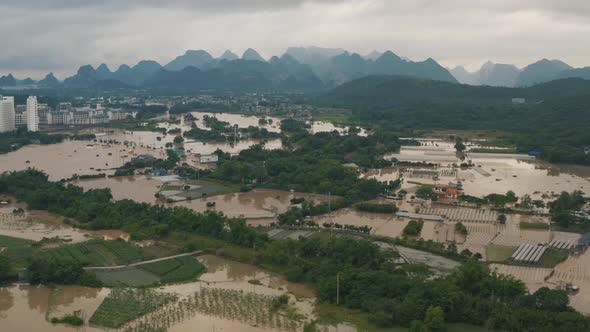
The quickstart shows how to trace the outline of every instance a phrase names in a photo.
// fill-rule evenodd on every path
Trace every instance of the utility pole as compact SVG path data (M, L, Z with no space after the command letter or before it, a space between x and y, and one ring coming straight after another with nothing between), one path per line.
M336 296L337 294L336 304L339 305L339 284L340 286L339 277L339 273L340 275L339 271L337 274L337 292Z

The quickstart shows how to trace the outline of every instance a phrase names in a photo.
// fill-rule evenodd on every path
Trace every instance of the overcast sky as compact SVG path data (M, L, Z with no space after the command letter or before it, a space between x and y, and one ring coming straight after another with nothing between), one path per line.
M391 50L397 54L417 61L432 57L445 66L465 65L469 69L475 69L488 60L522 66L542 58L561 59L575 66L590 66L590 0L321 0L39 0L0 0L0 27L2 44L0 52L0 74L11 72L22 78L26 75L37 79L52 70L61 79L77 70L80 65L107 63L113 70L123 63L132 65L143 59L152 59L164 64L188 49L204 49L218 57L226 48L240 54L248 47L256 48L264 57L282 54L288 46L303 46L340 47L362 54L375 50Z

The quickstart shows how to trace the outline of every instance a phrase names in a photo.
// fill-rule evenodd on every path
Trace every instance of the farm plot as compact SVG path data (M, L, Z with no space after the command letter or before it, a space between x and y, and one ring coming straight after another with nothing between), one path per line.
M105 285L113 287L139 287L151 285L160 282L160 277L152 273L139 268L138 266L114 271L93 271L97 276Z
M205 271L205 266L201 263L191 256L187 256L183 257L175 258L139 266L140 269L147 271L156 275L159 277L161 282L176 282L189 280L193 279L196 275Z
M116 288L106 297L94 313L90 319L90 323L96 325L109 328L118 328L126 323L153 311L171 302L176 301L177 295L173 294L156 292L148 289L126 289Z
M26 263L27 257L31 256L33 249L33 241L6 236L0 235L0 253L8 257L15 262L18 266L23 267Z
M160 331L165 331L173 325L190 318L197 314L202 314L236 321L277 331L300 331L302 327L302 316L290 310L292 308L282 309L275 297L236 290L212 288L204 288L194 294L165 306L130 323L124 331L129 332Z
M155 258L149 254L145 252L142 248L121 240L106 241L102 240L91 240L86 242L77 244L69 245L47 251L46 255L55 256L63 256L70 257L79 262L85 266L106 266L127 264Z

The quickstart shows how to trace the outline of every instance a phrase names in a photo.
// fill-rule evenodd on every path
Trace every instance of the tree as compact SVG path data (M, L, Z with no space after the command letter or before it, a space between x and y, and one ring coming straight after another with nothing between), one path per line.
M567 310L569 303L569 299L567 293L563 290L553 290L546 287L543 287L538 290L532 295L533 305L538 308L543 310L558 312L568 311Z
M439 306L430 306L427 310L424 320L424 324L432 331L444 331L445 329L444 313L442 308Z
M418 320L415 320L410 323L410 327L409 331L412 332L428 332L428 330L426 326L423 322Z
M531 196L528 194L526 194L522 196L520 200L520 207L525 209L529 209L532 208L533 204L533 202Z
M462 138L458 137L456 137L456 142L455 146L454 146L457 152L462 153L466 148L466 147L463 142Z
M174 143L177 144L182 144L184 142L184 138L181 136L179 135L174 138Z
M12 263L9 258L3 255L0 255L0 283L1 283L8 280L13 276Z
M423 199L432 199L436 197L433 187L428 185L423 185L416 190L416 197Z
M505 224L507 220L507 218L505 214L502 214L498 215L498 220L501 224Z

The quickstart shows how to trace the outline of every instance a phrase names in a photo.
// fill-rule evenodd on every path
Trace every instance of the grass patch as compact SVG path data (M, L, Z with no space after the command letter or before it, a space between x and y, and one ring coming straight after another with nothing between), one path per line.
M186 257L181 257L148 264L139 266L139 268L154 274L160 277L161 282L169 283L170 282L179 282L193 279L199 274L205 271L205 266L191 256L184 256Z
M527 222L524 221L520 222L520 228L523 229L542 230L548 230L550 226L549 224L532 222Z
M410 328L400 327L391 327L385 328L379 327L368 321L369 314L361 311L347 308L327 303L318 303L315 308L315 311L318 317L318 323L329 325L336 325L338 324L347 323L355 326L357 331L386 332L408 332ZM483 327L466 324L445 324L446 330L448 332L489 332L489 330Z
M117 328L130 321L142 316L159 308L166 304L176 300L177 296L174 294L161 293L146 289L112 289L110 294L103 301L91 317L89 323L108 328Z
M17 268L25 267L27 262L27 258L31 256L33 252L33 247L34 241L23 239L0 235L0 248L5 248L0 250L0 254L4 255L14 262Z
M558 264L564 261L568 258L569 254L568 250L562 250L551 247L548 247L539 262L539 267L549 268L553 268Z
M93 271L96 275L106 286L113 287L140 287L147 286L159 283L161 279L159 276L137 267L133 267L122 270L112 271Z
M313 120L316 121L329 122L340 125L348 125L352 124L352 110L341 109L323 108L313 113Z
M517 247L513 247L491 244L486 247L486 252L487 260L493 262L504 262L510 258L512 254L516 251Z
M247 248L231 244L222 240L216 239L194 234L176 232L169 236L166 240L177 246L187 248L192 251L195 250L203 250L207 251L242 262L253 262L256 258L256 251L251 248Z

